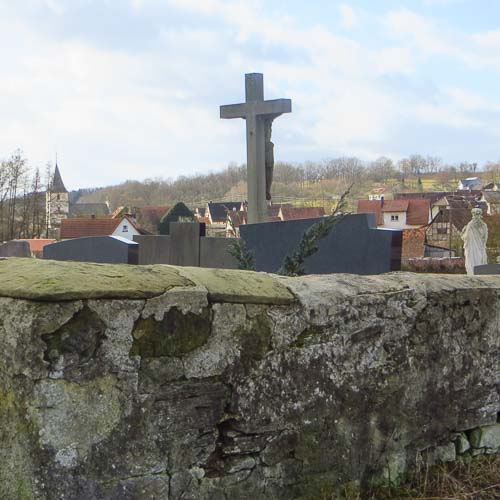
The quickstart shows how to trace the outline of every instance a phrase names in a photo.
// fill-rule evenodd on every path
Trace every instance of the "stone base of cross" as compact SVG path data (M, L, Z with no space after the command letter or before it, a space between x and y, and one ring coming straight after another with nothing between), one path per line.
M246 119L247 157L248 219L248 223L266 222L267 216L266 183L266 160L265 156L266 146L266 128L272 120L282 114L291 112L291 99L264 100L263 74L259 73L245 74L245 103L220 106L220 117L225 119L240 118Z

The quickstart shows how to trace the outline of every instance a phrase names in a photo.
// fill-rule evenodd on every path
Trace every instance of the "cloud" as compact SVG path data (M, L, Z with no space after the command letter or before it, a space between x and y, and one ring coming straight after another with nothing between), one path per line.
M358 18L357 13L353 7L347 4L342 4L338 7L341 20L341 25L345 28L349 29L354 27L358 23Z
M244 97L243 73L251 71L264 72L266 98L290 97L293 101L293 113L277 118L273 132L277 159L293 161L339 155L358 155L367 159L394 152L402 155L432 147L433 143L418 144L405 137L412 150L407 152L396 138L405 130L432 128L463 133L473 149L493 127L498 98L484 95L475 81L450 85L450 78L443 78L438 64L429 75L422 68L435 58L467 68L477 68L477 74L491 76L497 69L487 65L498 60L495 32L465 34L407 9L392 10L381 16L362 11L363 35L353 31L339 33L319 19L310 25L302 22L299 15L284 14L264 2L208 0L129 0L127 16L120 17L110 1L104 26L126 32L128 44L110 44L95 38L95 23L77 35L63 22L76 13L68 2L63 16L31 19L25 15L0 16L0 43L11 48L2 57L3 76L0 80L0 106L6 125L0 139L2 156L21 146L32 161L42 165L59 151L66 181L70 187L105 184L129 178L168 177L222 167L232 161L245 162L244 120L219 120L218 105L241 101ZM359 22L360 13L344 2L344 19L351 28ZM134 33L138 25L148 36L144 47ZM445 136L432 138L440 146L447 141ZM95 10L87 6L84 11L95 16ZM450 156L454 156L454 144L449 145Z
M495 31L490 31L483 33L479 33L472 36L472 39L478 44L487 48L500 49L500 29Z

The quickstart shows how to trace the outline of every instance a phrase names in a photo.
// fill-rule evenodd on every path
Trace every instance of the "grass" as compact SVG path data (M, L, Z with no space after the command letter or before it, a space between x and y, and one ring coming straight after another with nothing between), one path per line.
M375 488L359 493L353 493L345 492L343 497L347 500L396 500L400 499L431 500L498 500L500 496L500 456L495 455L491 456L481 456L467 460L462 460L419 470L410 478L398 486L384 486Z

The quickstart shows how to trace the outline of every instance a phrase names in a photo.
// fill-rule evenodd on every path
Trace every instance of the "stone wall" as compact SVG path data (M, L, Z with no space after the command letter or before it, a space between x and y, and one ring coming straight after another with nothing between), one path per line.
M404 271L416 273L427 273L450 274L466 274L465 265L465 260L463 257L439 258L426 257L424 258L412 258L402 259L401 269Z
M422 462L451 461L458 455L499 452L499 384L500 277L431 276L397 273L375 276L333 275L287 279L259 273L161 266L126 266L11 259L0 260L0 498L41 499L319 498L339 492L342 487L395 478Z

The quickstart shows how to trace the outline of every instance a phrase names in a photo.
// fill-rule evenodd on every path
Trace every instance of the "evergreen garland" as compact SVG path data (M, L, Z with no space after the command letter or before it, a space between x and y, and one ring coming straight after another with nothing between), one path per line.
M287 255L277 273L284 276L299 276L305 274L304 263L307 258L316 253L318 249L317 242L327 236L333 228L344 216L344 210L347 203L346 199L350 192L353 185L351 185L342 195L335 208L329 216L309 227L304 233L300 242L291 254Z
M236 229L230 217L228 215L228 222L230 226L231 230L235 237L228 247L227 250L228 253L235 258L238 263L238 269L245 270L251 270L255 271L254 253L248 250L244 240L236 236Z

